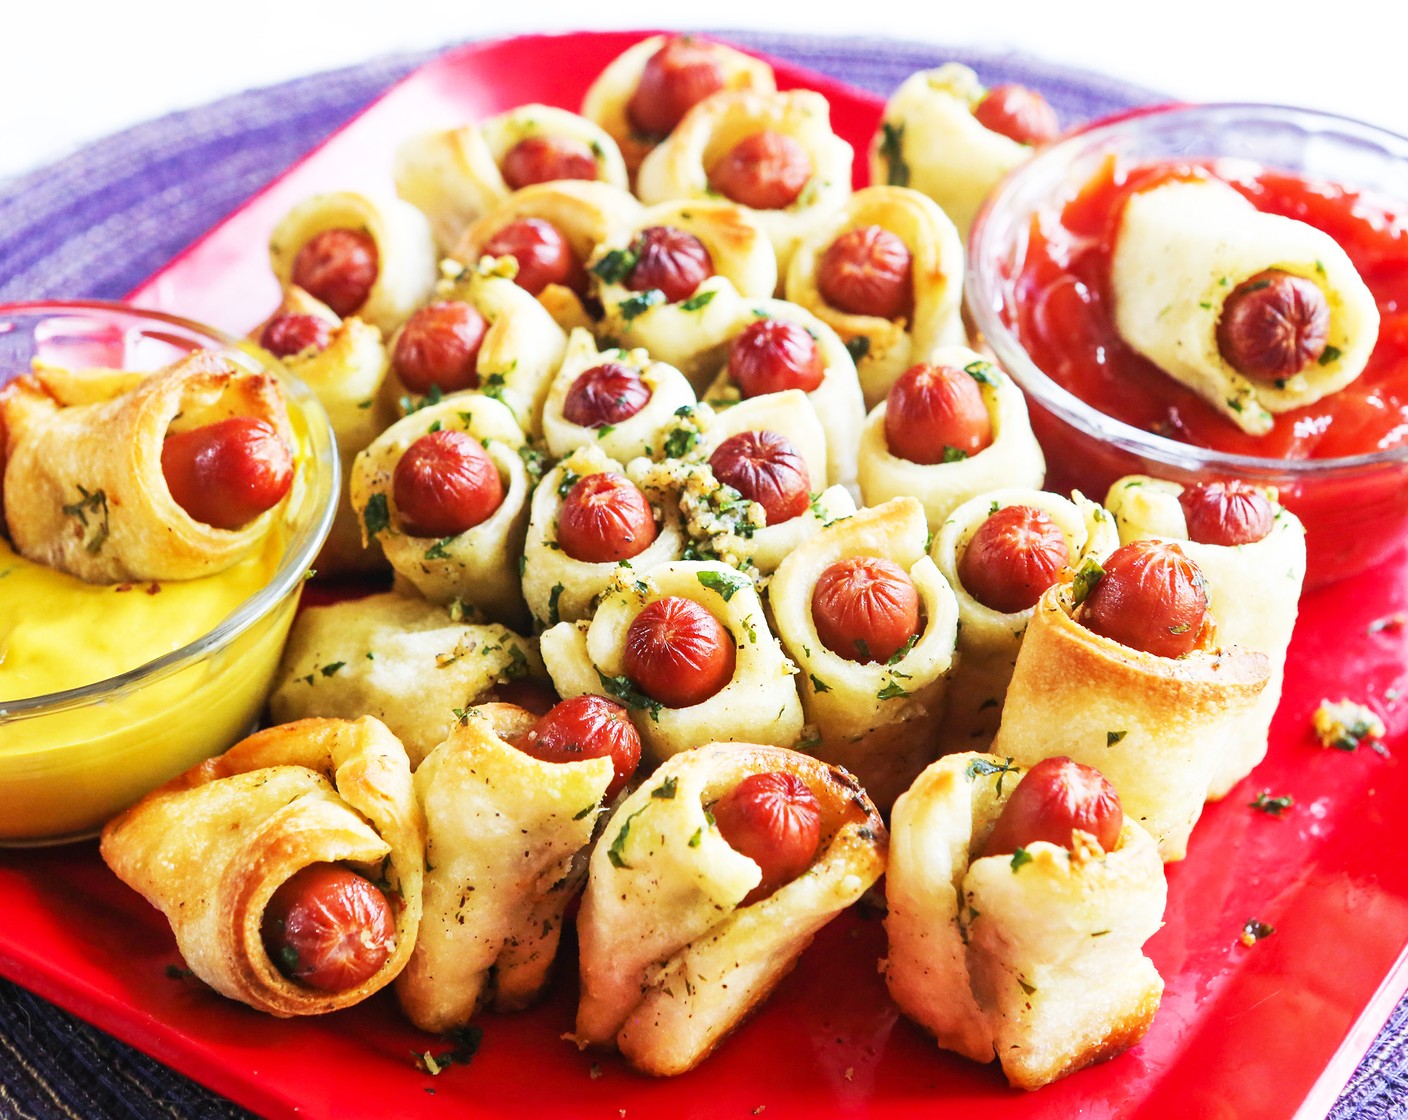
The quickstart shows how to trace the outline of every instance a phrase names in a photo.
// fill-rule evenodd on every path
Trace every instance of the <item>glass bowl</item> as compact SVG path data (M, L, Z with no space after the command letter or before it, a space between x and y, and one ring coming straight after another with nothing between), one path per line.
M56 693L0 702L0 845L17 846L59 842L93 834L106 820L155 786L231 745L250 730L263 708L309 568L330 527L338 491L338 463L329 419L310 390L278 368L298 441L294 487L274 531L283 538L275 556L269 553L267 581L214 626L167 653L119 675ZM68 368L107 368L145 372L157 370L196 350L209 349L248 369L270 368L246 345L213 329L175 317L112 303L49 302L0 304L0 383L30 368L32 358ZM41 601L25 608L40 612L57 608ZM0 632L0 658L7 638Z
M1209 450L1144 430L1102 413L1053 380L1033 361L1014 327L1017 283L1027 257L1034 220L1057 212L1086 185L1111 155L1132 161L1237 159L1401 201L1408 213L1408 138L1348 119L1308 110L1257 104L1167 105L1137 110L1087 126L1040 152L1000 183L975 222L969 242L965 294L968 313L983 343L1026 392L1034 429L1048 457L1048 488L1077 489L1102 499L1112 481L1125 474L1142 473L1183 482L1236 478L1278 487L1282 501L1306 523L1309 556L1307 586L1321 585L1357 573L1385 557L1403 542L1408 526L1408 445L1347 457L1316 459L1281 459Z

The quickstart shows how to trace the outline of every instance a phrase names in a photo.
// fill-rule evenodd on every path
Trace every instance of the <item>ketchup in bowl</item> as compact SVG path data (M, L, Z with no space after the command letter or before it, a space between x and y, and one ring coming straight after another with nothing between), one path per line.
M1159 106L1093 125L1048 147L1010 175L991 196L970 237L966 303L983 341L1028 395L1033 428L1047 455L1049 489L1078 489L1097 499L1123 474L1143 473L1187 483L1238 478L1273 487L1307 526L1308 586L1354 575L1408 540L1408 173L1408 139L1328 114L1264 105ZM1132 194L1176 179L1218 177L1263 211L1293 218L1322 230L1345 251L1373 295L1381 317L1378 339L1364 372L1346 387L1292 411L1277 414L1270 434L1253 436L1126 344L1115 329L1111 297L1111 262L1124 205Z

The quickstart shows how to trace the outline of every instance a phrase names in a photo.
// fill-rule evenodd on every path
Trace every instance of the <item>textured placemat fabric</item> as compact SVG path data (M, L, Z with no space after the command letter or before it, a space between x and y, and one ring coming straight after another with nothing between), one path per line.
M132 128L10 183L0 201L0 299L120 298L428 56L398 56L246 93ZM0 980L0 1120L65 1117L95 1120L166 1117L176 1120L230 1120L251 1114L15 985ZM1042 88L1066 122L1100 116L1159 96L1123 83L1101 80L1025 57L873 41L722 33L728 38L886 94L911 72L951 59L975 64L988 82L1022 81ZM1408 1115L1408 1004L1401 1002L1330 1114L1336 1120L1399 1120Z

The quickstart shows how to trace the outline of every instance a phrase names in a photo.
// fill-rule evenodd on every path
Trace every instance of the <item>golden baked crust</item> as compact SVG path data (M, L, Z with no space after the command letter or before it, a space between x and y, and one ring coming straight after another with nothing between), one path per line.
M1079 833L1073 851L1040 840L1023 849L1024 861L1005 855L975 858L1023 773L1008 758L965 752L933 763L895 804L887 885L889 952L881 967L890 993L905 1013L934 1034L940 1046L979 1061L999 1060L1011 1084L1030 1090L1121 1052L1142 1038L1158 1006L1164 984L1142 951L1142 944L1160 927L1166 896L1164 873L1151 836L1127 819L1117 846L1107 854L1089 834Z
M564 911L581 886L586 868L582 854L591 840L605 790L614 776L610 756L557 763L540 761L514 748L507 740L530 729L537 717L511 704L490 704L471 709L416 770L415 789L427 826L424 912L414 953L395 985L404 1013L421 1029L439 1032L467 1023L479 1007L491 1004L496 1010L516 1010L534 1001L548 980L560 937Z
M714 743L674 756L617 808L590 860L588 884L578 921L583 986L575 1037L580 1046L615 1043L630 1063L644 1072L664 1077L691 1070L770 993L827 920L859 898L884 872L887 833L872 804L850 775L791 750L740 743ZM730 848L713 824L705 808L750 774L785 770L804 780L821 803L822 841L813 866L770 896L746 907L738 904L761 879L758 864Z
M250 370L212 352L199 351L146 378L105 370L82 372L41 369L13 380L0 395L0 429L5 439L4 507L12 544L27 558L93 583L192 578L219 573L253 552L285 509L283 501L236 530L220 529L195 520L170 496L162 469L162 447L168 432L186 430L235 416L249 416L268 421L295 455L297 446L282 388L271 372Z
M1128 817L1141 823L1153 835L1165 862L1184 858L1190 833L1200 814L1216 763L1232 736L1240 734L1271 673L1264 653L1231 648L1173 659L1131 649L1086 628L1071 617L1071 584L1058 584L1044 592L1029 623L1015 667L993 752L1030 767L1042 758L1064 755L1100 770L1117 789Z
M420 921L425 837L423 818L413 796L409 764L400 743L379 721L368 717L357 720L308 719L263 730L158 788L105 826L99 850L113 872L166 915L185 961L198 977L226 996L280 1017L321 1013L353 1005L390 983L410 959ZM320 862L347 863L383 882L396 922L395 946L380 970L361 985L341 992L320 992L283 977L265 950L261 934L262 915L275 891L299 869Z

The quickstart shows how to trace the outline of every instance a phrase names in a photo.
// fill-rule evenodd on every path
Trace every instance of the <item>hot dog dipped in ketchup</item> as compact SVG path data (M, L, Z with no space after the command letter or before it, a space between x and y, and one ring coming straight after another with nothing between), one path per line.
M28 558L92 582L186 579L226 570L265 541L292 483L297 445L283 391L272 373L251 370L212 352L199 351L161 372L120 382L126 391L99 389L96 401L83 388L85 376L64 371L26 375L12 383L0 403L7 440L5 512L14 547Z
M948 756L930 766L895 804L886 891L888 954L882 967L889 990L903 1012L933 1034L941 1047L980 1062L998 1060L1011 1085L1031 1090L1121 1052L1143 1037L1159 1005L1164 984L1141 946L1161 926L1167 893L1163 868L1152 836L1124 812L1111 784L1096 770L1066 758L1050 757L1025 770L1004 756L966 752Z
M1100 769L1117 790L1127 814L1145 823L1165 861L1183 858L1218 761L1242 728L1271 675L1267 655L1233 646L1216 648L1216 620L1210 611L1206 576L1176 542L1145 540L1119 547L1100 564L1085 560L1069 581L1050 586L1037 602L1017 658L993 752L1027 766L1057 754Z
M417 770L414 788L427 822L426 918L414 953L396 988L404 1012L421 1029L440 1032L466 1024L481 1007L515 1011L533 1002L549 979L565 910L580 888L586 871L575 857L591 842L599 813L633 779L642 745L626 710L612 699L591 695L561 701L540 717L512 704L492 703L471 708ZM465 883L486 885L467 894Z
M672 757L614 810L592 855L578 926L582 980L575 1036L579 1046L614 1044L635 1068L661 1077L685 1072L702 1060L749 1011L766 998L819 928L861 895L884 871L886 834L878 812L848 774L795 751L746 743L709 743ZM688 967L658 967L661 961L683 960Z

